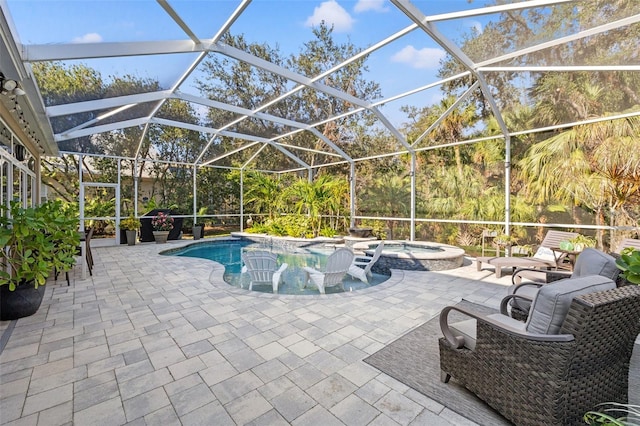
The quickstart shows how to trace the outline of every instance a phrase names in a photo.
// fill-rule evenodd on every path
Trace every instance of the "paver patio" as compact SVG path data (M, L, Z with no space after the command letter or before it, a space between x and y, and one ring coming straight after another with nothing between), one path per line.
M300 296L264 294L233 288L222 281L222 267L210 261L184 257L160 257L157 252L191 243L185 240L161 244L147 243L134 246L93 246L94 276L81 281L79 268L73 271L71 287L63 280L48 283L43 305L34 316L0 324L3 331L15 326L1 356L1 424L32 425L150 425L155 424L350 425L470 425L475 424L365 363L361 360L437 314L443 307L465 299L497 308L511 277L496 279L491 271L477 271L469 260L466 267L444 272L395 271L389 281L370 289L334 295Z

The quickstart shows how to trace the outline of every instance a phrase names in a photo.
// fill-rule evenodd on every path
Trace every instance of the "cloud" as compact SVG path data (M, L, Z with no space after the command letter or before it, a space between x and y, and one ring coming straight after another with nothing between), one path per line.
M391 61L409 64L411 67L421 69L433 69L439 67L439 61L445 57L446 53L443 49L437 48L423 48L418 50L411 45L408 45L391 57Z
M351 30L354 21L347 11L334 0L329 0L321 3L320 6L314 8L314 12L312 16L308 17L305 23L307 27L317 26L324 21L328 26L332 26L336 32L345 32Z
M365 12L370 10L378 12L386 12L390 9L384 6L384 0L358 0L357 4L354 7L354 11L357 13Z
M84 35L73 39L72 38L72 43L95 43L102 42L102 36L97 33L88 33Z
M475 30L477 34L482 34L483 30L483 26L482 25L479 21L475 20L465 20L464 25Z

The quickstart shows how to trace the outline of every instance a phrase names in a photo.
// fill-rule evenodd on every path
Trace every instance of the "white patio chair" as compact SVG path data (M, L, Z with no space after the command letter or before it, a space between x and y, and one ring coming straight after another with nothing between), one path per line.
M267 251L255 250L257 251L247 251L242 254L242 259L245 265L242 272L248 272L250 279L249 290L252 290L253 285L272 285L273 292L277 294L282 272L287 268L288 264L284 263L278 268L276 255Z
M324 271L318 271L317 269L310 267L304 267L303 269L307 275L306 282L312 281L318 288L321 294L325 294L325 288L339 285L342 286L342 281L353 261L354 255L350 249L346 248L339 248L328 257L325 269Z
M384 247L384 241L381 241L376 248L372 257L366 256L355 256L353 261L349 268L347 273L354 278L359 279L359 280L368 284L368 277L371 276L371 270L372 266L376 263L379 258Z

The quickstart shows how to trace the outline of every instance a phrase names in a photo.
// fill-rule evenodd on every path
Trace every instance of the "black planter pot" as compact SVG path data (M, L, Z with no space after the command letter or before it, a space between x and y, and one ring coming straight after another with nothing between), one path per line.
M45 291L45 286L39 286L36 290L34 287L34 282L20 285L13 291L9 291L9 285L4 285L0 286L0 320L4 321L17 319L33 315L39 308L43 299Z
M177 213L167 209L154 209L140 218L141 225L139 239L140 242L151 242L155 241L153 234L152 219L160 212L172 215ZM181 239L183 218L179 217L174 218L173 229L169 232L168 240L177 240Z

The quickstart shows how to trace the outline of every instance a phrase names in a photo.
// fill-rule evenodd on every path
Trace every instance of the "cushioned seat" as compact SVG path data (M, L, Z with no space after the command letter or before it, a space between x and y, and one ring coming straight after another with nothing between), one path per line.
M474 351L476 344L476 337L477 323L475 319L469 319L453 323L449 325L454 335L461 336L464 338L464 347ZM524 333L525 331L525 323L514 319L508 316L501 314L489 314L487 317L510 328L516 329Z
M608 278L596 275L558 281L536 290L532 304L532 308L526 323L513 319L505 313L488 315L488 317L508 328L514 329L524 333L547 334L557 334L567 314L571 302L575 296L615 288L615 282ZM464 347L473 350L476 344L476 319L463 320L449 325L453 335L464 337Z
M508 294L517 294L525 297L519 298L514 298L511 303L517 317L521 319L525 318L530 306L530 302L535 296L538 290L543 284L567 278L577 278L586 276L597 275L605 277L615 281L620 271L615 264L615 259L608 254L593 248L586 248L578 257L574 269L572 273L558 271L522 270L517 270L514 274L512 279L514 283L526 272L530 274L526 278L532 278L535 280L522 282L515 284L508 289Z
M455 306L445 307L440 316L440 323L444 337L439 339L441 377L446 384L451 378L478 396L516 425L582 425L582 415L604 401L628 402L629 364L635 340L640 330L640 286L617 287L611 279L597 275L592 275L560 281L543 286L536 294L528 321L524 324L502 314L483 315ZM459 311L472 319L449 325L447 319L450 311ZM503 308L513 296L508 296L502 303Z

